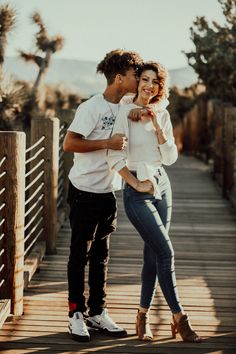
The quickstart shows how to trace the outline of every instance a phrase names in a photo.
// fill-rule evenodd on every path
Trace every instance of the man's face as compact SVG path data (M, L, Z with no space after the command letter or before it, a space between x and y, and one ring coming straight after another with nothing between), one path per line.
M134 68L130 68L126 73L125 75L121 75L122 79L123 88L127 91L125 92L135 93L137 92L137 88L138 82L136 72Z

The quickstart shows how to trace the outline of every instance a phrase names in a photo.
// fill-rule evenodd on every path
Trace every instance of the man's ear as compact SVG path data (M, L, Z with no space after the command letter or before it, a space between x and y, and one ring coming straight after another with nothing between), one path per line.
M116 77L116 82L121 84L123 81L123 79L121 74L117 74Z

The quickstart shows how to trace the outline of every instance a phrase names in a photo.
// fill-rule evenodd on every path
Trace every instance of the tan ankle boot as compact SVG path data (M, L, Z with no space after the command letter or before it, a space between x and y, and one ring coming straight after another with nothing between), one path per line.
M153 335L150 328L149 321L149 317L147 313L139 312L139 310L136 319L136 334L138 337L138 339L146 341L152 341L153 339Z
M191 326L189 319L187 314L184 314L180 319L179 323L178 321L177 323L173 315L173 323L171 323L171 327L172 335L173 338L176 338L176 334L179 333L183 341L188 342L200 343L202 342L202 338L196 334L196 333Z

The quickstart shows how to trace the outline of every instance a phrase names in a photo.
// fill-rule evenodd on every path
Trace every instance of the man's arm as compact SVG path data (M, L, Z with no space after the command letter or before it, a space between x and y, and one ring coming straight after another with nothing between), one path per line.
M133 121L138 121L142 119L142 118L151 119L153 118L154 114L151 108L147 107L142 107L138 108L135 108L131 109L128 115L128 118Z
M122 150L125 146L126 139L124 134L116 134L112 136L112 137L108 139L98 140L90 140L86 139L80 134L74 132L68 131L64 139L63 146L64 151L69 152L74 152L81 153L90 152L103 149Z

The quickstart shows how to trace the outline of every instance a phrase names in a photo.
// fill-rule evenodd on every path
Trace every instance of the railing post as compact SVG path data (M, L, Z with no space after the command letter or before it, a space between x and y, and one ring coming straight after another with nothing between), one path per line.
M224 112L224 131L223 152L222 150L224 164L223 175L223 195L229 198L233 205L236 207L236 107L225 107Z
M5 259L5 263L7 275L1 296L2 297L11 299L11 313L16 316L22 315L23 311L23 292L24 282L23 278L24 266L24 219L25 197L25 142L26 140L25 133L21 132L2 132L0 135L0 148L1 154L6 156L6 161L5 166L7 172L5 181L6 191L6 205L4 209L4 216L5 220L4 227L4 233L6 236L4 239L4 247L7 253Z
M58 183L58 162L59 140L59 118L45 118L43 119L33 119L31 123L31 144L34 144L41 136L45 136L45 144L44 157L45 161L44 184L44 226L46 245L46 254L56 254L57 222L57 205Z

